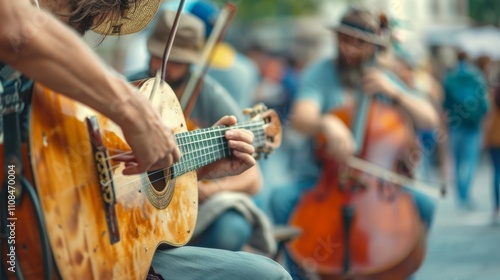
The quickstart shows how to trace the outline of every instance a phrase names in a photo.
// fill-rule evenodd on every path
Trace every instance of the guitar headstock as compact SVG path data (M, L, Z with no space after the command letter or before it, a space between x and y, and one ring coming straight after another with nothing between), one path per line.
M252 121L259 120L265 121L261 131L259 130L256 134L254 130L255 139L254 140L255 153L254 156L258 160L263 154L265 159L266 157L281 145L282 137L282 129L280 120L278 114L273 110L268 108L262 103L258 103L252 108L248 108L243 111L244 115L249 115Z

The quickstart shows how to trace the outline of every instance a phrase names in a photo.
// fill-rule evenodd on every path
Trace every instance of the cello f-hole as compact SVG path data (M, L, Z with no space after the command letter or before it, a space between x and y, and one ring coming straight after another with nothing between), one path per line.
M378 178L377 183L378 181L377 187L378 185L378 195L381 200L388 203L394 202L396 199L397 193L397 187L394 187L394 185L390 183L389 183L381 178Z

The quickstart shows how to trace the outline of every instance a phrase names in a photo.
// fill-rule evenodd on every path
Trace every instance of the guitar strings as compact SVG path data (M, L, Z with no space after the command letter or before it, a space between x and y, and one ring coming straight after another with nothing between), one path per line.
M235 125L229 128L227 127L222 127L221 129L207 130L197 134L197 133L182 132L175 135L179 135L176 139L177 141L181 140L185 138L197 136L205 134L205 135L210 133L211 132L220 132L226 130L230 130L234 129ZM186 146L195 144L209 140L213 139L217 139L220 137L224 137L224 135L220 135L222 136L217 136L212 138L208 138L199 140L192 141L188 143L183 143L176 145L180 148ZM122 156L131 155L134 153L131 151L127 151L122 153L111 155L113 156L106 157L105 160L113 159ZM246 126L243 128L252 127L259 127L263 125L259 124L251 124L253 125ZM263 130L259 130L257 137L259 137L259 134L263 134ZM108 148L108 150L110 150L123 151L118 149ZM189 135L181 135L183 134L191 134ZM238 129L242 129L238 127L235 129ZM254 138L256 138L255 135L255 131L254 134Z
M211 151L209 150L213 148L214 147L204 147L204 148L194 151L190 152L185 155L184 156L188 158L194 154L195 156L196 154L197 153L201 153L205 150ZM192 164L192 162L201 157L196 156L198 157L192 157L188 160L185 162L180 163L186 165ZM175 166L169 166L169 167L162 169L156 170L150 173L149 175L154 175L158 173L158 172L162 172L167 169L174 167ZM220 143L216 146L224 145L224 149L227 149L227 142L223 143ZM120 174L114 177L115 178L119 178L126 175ZM216 151L219 152L220 152L220 150ZM117 164L120 165L121 163ZM203 157L203 156L204 155L200 156Z
M132 189L129 191L122 194L122 195L126 195L139 189L141 189L147 186L162 180L167 179L167 176L163 176L152 181L150 181L149 179L147 183L136 186ZM115 185L115 190L118 190L125 189L135 182L143 180L143 175L148 175L145 173L141 173L143 174L139 174L139 178L134 179L126 182L126 183L116 186ZM209 154L214 154L224 150L226 148L222 148L222 149L215 150L211 153ZM205 165L209 163L211 161L209 160L207 161L201 161L201 164ZM166 168L166 169L155 171L155 173L163 171L169 168ZM203 156L201 156L197 158L201 158Z
M189 159L182 162L178 162L171 166L161 169L153 171L149 174L150 176L174 167L177 166L180 168L183 168L183 173L186 168L186 166L192 166L194 161L195 161L200 158L205 157L214 153L218 153L222 150L220 149L210 153L210 151L215 147L211 146L213 147L205 147L196 151L191 152L184 155L183 156ZM225 143L219 143L215 146L219 148L222 144L223 149L227 150L228 146L226 141ZM114 176L113 180L116 179L120 178L127 175L121 174ZM113 166L112 169L118 168L122 163ZM208 150L209 154L204 154L204 150ZM181 174L175 173L173 176L175 177ZM201 153L203 155L198 156L197 157L197 153ZM194 153L195 157L191 157ZM225 155L224 158L226 157Z
M179 149L180 148L188 146L188 148L193 148L192 146L198 143L210 141L215 140L223 139L225 138L224 134L219 136L211 137L212 138L207 138L199 140L195 140L188 143L184 143L178 144ZM256 133L254 133L254 140L253 142L265 140L265 136L264 131L261 130ZM132 151L128 151L126 152L120 153L104 158L106 160L113 159L120 156L132 154ZM113 151L124 151L120 149L108 148L108 150ZM184 154L188 154L192 152L191 151L188 151Z
M145 173L137 174L138 178L128 181L125 183L114 188L117 190L124 189L129 186L133 183L142 180L144 175L148 176L149 175L157 174L158 172L162 172L170 168L172 168L172 166L163 169L157 170L149 174ZM167 178L167 176L163 176L153 181L152 182L148 180L149 182L138 186L129 191L122 194L122 196L128 194L132 192L137 191L138 188L142 189L144 187L152 184L161 180L163 180ZM63 194L72 191L76 190L74 189L67 189L63 191L59 191L59 193ZM263 132L258 134L257 138L260 139L264 139L265 136ZM210 154L218 153L226 148L223 147L222 149L218 149L211 152ZM82 184L82 185L76 188L77 189L81 189L90 186L87 184ZM122 174L119 175L114 177L111 181L113 181L114 182L117 177L125 176ZM202 162L203 165L205 165L209 162ZM192 160L200 158L202 156L192 159Z
M146 173L141 173L133 176L138 176L139 178L134 179L126 182L126 183L114 187L115 190L120 190L130 186L131 184L135 182L140 181L145 177L142 176L148 176L148 174ZM167 176L164 176L157 179L152 182L149 181L146 183L135 187L129 191L122 194L122 196L138 190L153 183L167 178ZM91 187L93 185L85 184L81 184L81 185L75 188L69 188L62 191L58 191L59 194L63 195L71 191L73 191L83 189L87 187ZM161 170L155 171L155 173L163 171L167 169L172 168L170 167ZM217 153L224 149L220 149L212 152L213 153ZM114 179L109 181L114 182L116 178L112 178ZM208 163L203 163L206 164Z
M177 166L181 167L182 165L185 166L190 166L193 161L195 161L200 158L205 157L208 155L211 155L227 149L228 147L227 143L220 143L213 147L206 147L197 151L201 155L197 155L194 153L190 153L190 155L195 154L195 157L190 158L184 162L180 163L181 166L177 165ZM150 172L148 175L154 175L160 172L176 167L176 164L179 164L179 162L171 166L161 169ZM125 176L127 175L120 174L113 177L115 178L112 179L117 179ZM207 150L211 152L207 153L203 154L203 150ZM118 166L122 164L121 162ZM213 149L216 148L215 150Z
M189 152L182 156L190 157L189 156L197 153L201 153L205 150L209 150L209 151L214 147L203 147L203 148L193 151ZM207 154L191 158L185 162L181 163L182 164L187 165L200 158L206 156L206 155ZM149 173L150 176L174 167L175 166L170 166L165 168L153 171L154 172ZM121 174L114 176L113 180L116 179L120 178L127 175ZM264 133L259 133L258 137L257 138L262 140L266 138L264 138ZM228 147L223 147L223 149L220 149L208 154L212 154L216 152L220 152L222 150L227 148ZM122 163L120 162L119 164L112 166L112 169L118 168ZM223 143L219 143L215 146L223 145L227 146L227 142ZM218 138L221 139L222 137Z
M263 125L263 121L248 121L254 123L248 126L244 127L245 123L241 123L230 127L221 126L208 128L212 130L204 130L203 133L218 132L225 130L238 129L236 128L259 127ZM227 150L227 142L222 143L218 143L216 147L222 147L209 153L198 156L192 157L187 161L182 163L186 165L190 164L194 161L196 161L203 157L211 156L224 150ZM122 189L139 180L142 180L142 176L146 175L150 176L171 168L175 166L170 166L165 168L154 171L150 173L145 172L141 174L137 174L139 178L131 180L124 184L117 187L117 189ZM263 129L261 129L254 133L254 142L265 140L265 134ZM182 132L177 134L176 140L191 137L194 135L189 132ZM214 147L204 147L200 150L192 152L190 151L183 155L184 156L188 157L192 155L196 152L202 153L201 152ZM192 144L208 140L219 139L225 139L224 134L219 137L212 137L209 139L196 140L191 143ZM114 158L124 155L132 154L131 150L123 153L114 155L107 157L108 160ZM163 176L151 182L149 182L139 187L141 188L160 180L164 180L168 176ZM113 183L117 179L126 175L120 174L112 178ZM202 166L208 164L211 159L210 157L207 161L201 161ZM190 143L182 143L177 146L182 147L189 146ZM113 169L119 167L123 162L120 163L112 167ZM180 176L174 170L175 176ZM119 149L111 149L115 151ZM82 185L84 188L86 185ZM70 192L72 189L68 189Z
M180 148L188 146L189 148L193 148L192 146L199 143L204 142L215 140L217 140L225 138L225 137L226 136L222 135L221 136L217 136L209 138L198 140L192 141L188 143L184 143L178 144L179 149ZM254 133L254 142L258 141L265 140L264 130L261 130L256 133ZM119 153L105 158L105 160L108 160L116 158L122 156L127 155L131 155L134 153L131 151L126 151L128 152ZM184 155L188 155L191 153L196 152L196 148L194 151L188 151L183 154L184 157ZM124 151L119 149L108 148L108 150L115 151ZM111 167L113 168L117 167L116 165Z
M227 145L227 141L226 143L220 143L216 146L218 146L221 144L223 145L222 149L219 149L209 153L209 155L217 153L226 149L225 145ZM166 168L154 171L148 174L149 176L157 174L166 170L172 168L172 166ZM262 130L261 132L257 134L257 140L265 140L265 135ZM190 159L189 158L188 163L190 163L202 157L208 156L206 155L202 155ZM113 180L124 176L126 175L121 174L114 177ZM140 178L133 180L124 185L122 185L122 187L128 184L132 183L137 180L140 180ZM162 180L166 178L166 176L163 176L153 182L157 182L158 180ZM175 173L175 170L174 173L174 177L176 177L183 174ZM202 161L202 165L206 165L208 163ZM212 147L206 147L201 150L207 149L209 149ZM143 187L145 186L141 186L141 188Z

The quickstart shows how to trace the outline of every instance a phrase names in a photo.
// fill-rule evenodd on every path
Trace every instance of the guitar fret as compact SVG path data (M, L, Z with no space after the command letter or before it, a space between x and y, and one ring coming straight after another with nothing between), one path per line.
M224 136L227 129L240 128L250 130L255 134L253 145L257 147L263 142L263 121L247 121L225 129L221 127L213 127L187 132L180 133L176 135L177 144L181 145L181 151L183 155L180 161L173 166L174 172L173 176L175 177L196 169L218 160L231 156L231 152L229 148L228 143Z
M203 150L203 143L200 138L199 132L195 134L195 140L197 144L197 149L198 157L196 158L201 159L199 158L203 157L202 148ZM192 166L194 169L198 163L198 161L193 161Z

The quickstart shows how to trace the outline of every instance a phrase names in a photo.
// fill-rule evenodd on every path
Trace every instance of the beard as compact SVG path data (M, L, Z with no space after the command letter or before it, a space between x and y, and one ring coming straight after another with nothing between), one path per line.
M361 79L362 73L362 64L360 60L354 61L342 54L339 49L339 56L337 60L336 65L341 83L347 87L352 89L359 85Z
M190 72L186 75L177 79L173 79L168 76L168 72L167 71L166 81L169 86L175 91L176 91L186 83L190 76Z

